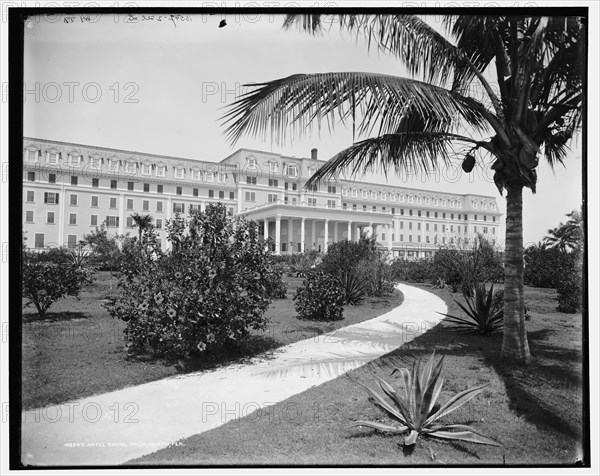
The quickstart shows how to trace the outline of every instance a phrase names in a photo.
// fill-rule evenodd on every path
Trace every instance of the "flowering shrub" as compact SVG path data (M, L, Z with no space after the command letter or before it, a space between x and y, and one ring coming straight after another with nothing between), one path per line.
M274 284L280 275L271 266L271 255L259 238L257 224L240 217L227 216L226 209L222 204L208 205L205 212L191 211L188 221L178 215L166 225L167 237L173 247L169 253L162 252L152 229L147 232L143 244L137 242L123 251L119 297L107 307L112 315L126 322L125 333L133 350L150 350L160 356L181 358L222 345L238 343L249 335L249 329L264 329L268 323L264 315L272 299Z
M298 288L294 297L295 304L295 308L301 318L306 319L322 321L331 321L343 319L343 306L346 300L346 294L341 282L337 277L321 272L309 273L302 286Z

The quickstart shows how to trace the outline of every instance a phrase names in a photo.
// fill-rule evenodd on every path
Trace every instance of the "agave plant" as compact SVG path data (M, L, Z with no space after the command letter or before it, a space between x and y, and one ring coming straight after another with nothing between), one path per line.
M443 313L458 331L468 334L489 334L503 329L503 301L499 298L494 299L493 283L488 291L484 282L475 285L473 289L472 297L464 295L466 306L455 299L456 304L466 313L467 317L449 315Z
M366 292L365 288L363 284L359 278L355 273L343 273L341 277L341 281L343 285L345 291L346 299L346 304L355 305L359 304L363 301Z
M442 439L466 441L497 446L503 446L491 438L466 425L437 423L440 419L461 407L485 389L487 385L478 386L459 393L439 407L437 403L444 381L441 375L443 366L443 357L435 365L435 350L425 366L421 371L421 361L415 361L411 372L405 368L396 369L391 373L399 372L403 379L404 391L400 393L388 383L377 376L380 388L391 401L390 403L376 391L356 381L355 383L365 389L370 395L370 401L402 425L394 426L377 422L363 421L355 421L347 428L358 427L368 427L382 432L404 434L404 446L414 445L420 435Z

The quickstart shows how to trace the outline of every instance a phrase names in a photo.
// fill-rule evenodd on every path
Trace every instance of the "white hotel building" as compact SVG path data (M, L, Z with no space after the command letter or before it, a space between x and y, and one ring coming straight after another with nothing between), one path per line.
M495 242L499 240L500 214L494 197L437 192L360 181L340 180L305 190L304 183L324 162L317 160L317 150L313 148L310 158L297 158L256 150L240 149L218 163L24 137L23 150L23 228L27 238L26 246L39 248L60 245L74 246L88 233L105 223L110 233L136 235L131 216L134 212L152 215L163 249L168 247L164 229L165 223L177 213L187 214L190 209L203 209L210 202L222 202L232 215L243 215L258 222L262 234L273 239L275 253L288 254L310 249L325 250L328 244L346 239L356 240L362 230L375 234L381 248L389 250L394 256L407 258L428 257L441 245L468 243L480 234Z

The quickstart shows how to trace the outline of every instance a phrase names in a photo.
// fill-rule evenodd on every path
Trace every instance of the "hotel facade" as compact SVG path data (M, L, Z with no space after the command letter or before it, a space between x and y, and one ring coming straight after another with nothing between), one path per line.
M431 257L437 248L448 245L466 245L481 234L494 243L499 240L500 214L494 197L468 194L464 195L340 179L305 189L305 182L324 162L317 159L317 149L312 149L310 158L297 158L256 150L240 149L218 163L31 138L23 138L23 225L27 247L76 246L86 235L104 223L110 234L137 235L131 215L135 213L152 215L163 250L169 247L164 229L166 222L178 213L185 216L192 209L204 210L208 203L222 202L231 215L241 215L258 222L262 235L273 239L273 252L280 254L290 254L312 249L324 251L330 243L348 239L357 240L362 231L375 236L379 246L395 257L410 259Z

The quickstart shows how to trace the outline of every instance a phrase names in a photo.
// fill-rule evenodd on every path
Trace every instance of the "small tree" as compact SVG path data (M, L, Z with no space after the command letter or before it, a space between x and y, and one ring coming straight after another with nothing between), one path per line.
M40 252L23 251L22 268L22 274L23 296L29 300L26 304L26 307L33 303L37 310L40 317L44 318L49 307L58 300L68 295L78 296L82 288L93 281L92 268L75 253L71 254L68 250L59 248Z

